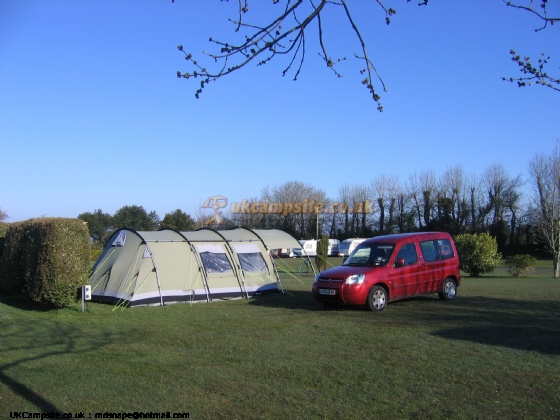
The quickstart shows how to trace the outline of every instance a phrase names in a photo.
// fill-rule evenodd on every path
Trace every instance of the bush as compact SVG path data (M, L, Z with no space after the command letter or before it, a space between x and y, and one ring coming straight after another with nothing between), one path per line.
M90 265L89 256L89 233L86 225L79 219L46 218L31 220L10 225L6 235L0 273L0 285L6 290L25 294L35 301L55 307L61 307L68 306L75 302L78 288L86 282Z
M0 259L0 289L10 292L19 292L23 290L24 277L25 269L25 265L23 249L25 229L25 222L17 222L10 225L7 230L3 239L2 250L2 255Z
M495 238L486 233L480 234L468 234L458 235L455 239L456 245L460 260L460 268L471 276L476 277L482 274L491 272L496 268L500 261L501 255L498 251L498 247Z
M515 255L507 258L505 263L508 268L508 272L514 277L520 277L523 273L532 271L537 262L536 258L530 255Z
M9 225L8 223L0 222L0 259L1 259L3 252L5 238Z
M317 247L317 255L315 259L316 264L319 271L325 270L327 265L328 250L329 242L329 236L324 234L318 242Z

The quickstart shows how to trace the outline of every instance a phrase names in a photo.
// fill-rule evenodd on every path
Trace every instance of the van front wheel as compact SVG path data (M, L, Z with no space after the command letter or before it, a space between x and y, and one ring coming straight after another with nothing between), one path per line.
M381 311L386 307L387 303L387 292L383 287L379 286L373 286L370 290L368 294L367 303L368 307L373 311Z
M445 301L452 300L455 298L457 290L456 284L454 280L450 278L448 278L444 280L442 287L442 291L438 293L440 299L445 300Z

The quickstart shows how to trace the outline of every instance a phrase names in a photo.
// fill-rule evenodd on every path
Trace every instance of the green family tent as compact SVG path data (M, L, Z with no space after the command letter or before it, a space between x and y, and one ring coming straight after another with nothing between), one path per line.
M115 232L107 242L100 256L92 268L89 281L92 287L92 300L125 306L162 305L181 302L209 301L221 299L245 298L283 291L281 283L270 250L301 247L298 241L288 234L280 230L254 230L241 228L219 231L211 229L202 229L190 232L179 232L168 229L157 231L140 231L124 228Z

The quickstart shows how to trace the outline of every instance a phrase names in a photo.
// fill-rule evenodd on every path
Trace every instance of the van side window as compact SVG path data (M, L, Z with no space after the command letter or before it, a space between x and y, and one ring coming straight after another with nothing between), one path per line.
M409 243L402 246L399 251L396 257L396 261L401 258L405 260L405 265L409 265L413 264L417 262L417 255L416 248L413 243Z
M424 241L420 242L420 246L423 254L424 261L429 262L439 260L439 252L437 242L439 241L433 240L428 241Z
M439 240L435 240L420 242L420 247L421 247L423 256L425 261L428 262L453 258L454 254L453 249L449 240L445 239L441 239Z

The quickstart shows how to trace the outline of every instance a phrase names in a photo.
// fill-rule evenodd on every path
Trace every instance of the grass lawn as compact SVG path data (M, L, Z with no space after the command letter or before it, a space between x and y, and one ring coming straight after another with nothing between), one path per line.
M16 296L0 295L0 419L10 418L10 412L84 412L86 418L100 412L188 412L191 418L461 418L467 419L514 418L560 418L560 280L552 278L551 262L540 263L536 271L516 280L502 267L480 278L464 277L455 302L442 302L434 295L392 303L381 314L358 308L326 310L310 295L313 274L281 274L286 294L255 299L114 310L113 306L89 303L89 312L82 314L80 306L48 312ZM294 260L282 260L297 269Z

